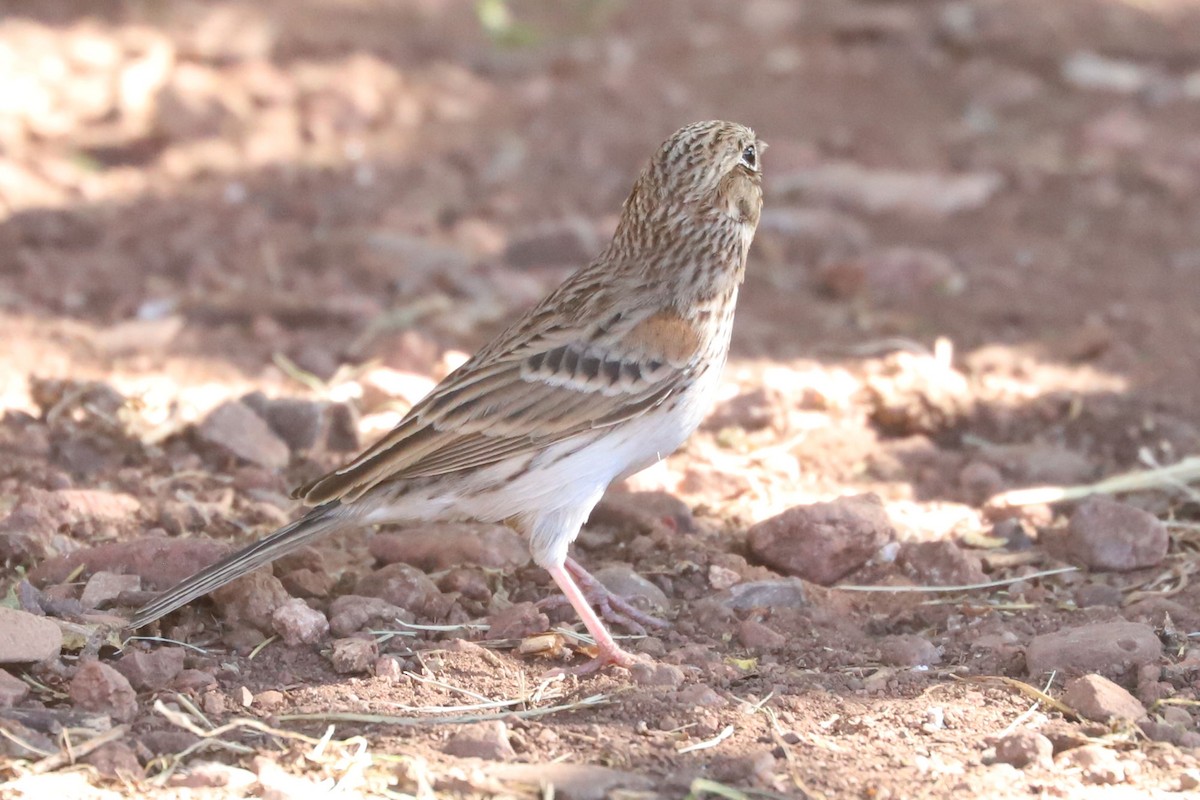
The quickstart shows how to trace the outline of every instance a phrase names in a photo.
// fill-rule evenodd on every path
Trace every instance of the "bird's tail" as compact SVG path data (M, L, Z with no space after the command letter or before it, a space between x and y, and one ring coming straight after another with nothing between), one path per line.
M224 585L299 548L319 536L354 524L352 517L340 508L340 502L334 501L312 509L302 518L276 531L265 538L201 570L165 592L138 610L127 626L130 630L139 628Z

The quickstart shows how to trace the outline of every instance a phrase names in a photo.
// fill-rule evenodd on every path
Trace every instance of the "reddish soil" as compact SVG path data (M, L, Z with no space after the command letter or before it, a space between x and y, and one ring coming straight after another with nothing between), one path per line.
M1079 484L1200 454L1200 9L1184 0L687 2L193 2L177 4L35 0L0 20L0 267L0 574L5 606L39 609L66 629L61 657L6 667L29 691L0 714L0 797L299 796L321 782L370 796L535 797L549 783L560 797L1183 797L1200 791L1200 591L1196 587L1200 495L1178 483L1120 496L1168 525L1166 553L1125 572L1082 563L1068 531L1072 502L997 513L988 498L1020 486ZM750 124L765 141L766 213L751 255L724 400L692 443L612 497L575 546L584 565L630 567L666 597L671 629L629 643L658 666L541 683L542 674L585 648L560 631L574 616L525 606L553 595L547 577L502 545L457 544L413 561L431 576L383 567L416 600L394 615L294 644L271 639L273 609L290 593L326 617L380 576L381 533L325 541L258 578L171 616L158 632L189 645L182 674L137 690L128 713L83 699L81 664L117 664L164 647L115 634L136 593L87 609L78 601L93 571L140 573L142 590L160 589L221 549L262 536L297 513L286 493L380 433L434 380L598 249L643 159L680 124L716 116ZM868 593L804 582L802 599L775 582L769 603L730 600L746 582L779 580L747 531L788 508L870 491L880 497L891 528L837 585L927 589ZM1057 631L1128 621L1158 640L1152 657L1112 656L1103 640L1075 647L1079 660L1132 693L1143 719L1097 722L1027 693L1062 697L1072 669L1043 674L1029 644ZM278 432L223 444L202 423L220 403L252 393L304 401L271 413ZM1014 731L1045 737L1053 751L1025 766L1004 753ZM150 534L196 544L166 560L139 540ZM934 592L926 587L1007 581L985 589Z

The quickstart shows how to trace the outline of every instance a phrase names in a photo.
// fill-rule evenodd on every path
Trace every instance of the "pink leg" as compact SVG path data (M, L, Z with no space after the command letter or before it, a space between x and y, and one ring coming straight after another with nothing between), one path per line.
M615 641L593 609L566 567L559 565L547 569L550 575L579 615L588 631L595 640L599 651L596 657L581 667L563 671L578 675L593 673L610 664L628 668L636 662L635 658L620 647Z
M636 634L646 634L646 628L661 629L669 627L666 621L640 610L622 596L612 593L575 560L568 557L565 562L565 567L575 579L586 597L600 608L602 616L610 622L620 622Z

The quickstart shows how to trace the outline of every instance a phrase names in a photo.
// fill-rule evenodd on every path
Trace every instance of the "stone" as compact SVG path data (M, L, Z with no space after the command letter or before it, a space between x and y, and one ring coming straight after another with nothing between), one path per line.
M381 598L389 603L424 617L436 617L442 608L445 599L431 579L423 571L405 563L393 563L362 577L357 583L355 589L356 594Z
M935 435L960 423L973 406L973 396L966 377L942 356L897 352L874 364L864 383L866 399L870 409L871 421L887 434L897 436L918 434Z
M1084 783L1106 785L1121 783L1126 780L1126 771L1117 754L1099 744L1087 744L1064 752L1055 759L1055 764L1061 768L1075 768L1081 771Z
M69 695L73 704L82 710L107 713L116 720L124 722L132 720L136 715L138 709L135 692L130 683L121 673L106 664L93 660L85 663L79 667L69 686Z
M594 571L591 575L613 594L631 601L643 601L635 604L652 609L665 609L669 607L669 602L665 593L649 580L639 574L626 564L611 564Z
M830 585L864 565L882 546L895 537L895 532L878 497L874 495L845 496L831 502L795 507L751 527L747 534L750 552L768 566L778 571L823 585Z
M255 571L213 591L210 596L225 622L231 627L247 625L265 633L274 632L273 616L276 610L290 599L279 580L273 576L268 568Z
M294 598L277 607L271 616L274 629L290 647L302 644L314 644L323 640L330 630L329 622L323 613L310 607L302 600Z
M679 666L662 662L644 661L639 661L630 667L630 675L635 684L646 686L668 689L675 689L682 685L685 679L685 673Z
M391 604L381 598L356 595L343 595L334 599L330 606L329 615L330 632L336 637L345 638L368 627L385 629L396 625L396 621L412 622L415 618L412 612Z
M794 578L751 581L738 584L729 588L728 597L721 602L726 607L735 611L751 610L757 608L805 608L809 603L803 581Z
M0 664L31 663L47 661L58 657L62 647L63 637L60 627L49 619L15 609L0 607Z
M289 464L290 452L287 444L273 432L267 422L244 403L239 401L231 401L218 406L196 427L196 435L202 441L238 458L269 469L281 469Z
M446 754L464 758L478 758L490 761L511 761L517 756L509 741L507 729L502 720L465 726L450 737L442 749Z
M1166 557L1170 537L1164 523L1146 511L1101 495L1097 495L1084 500L1071 516L1066 538L1067 556L1075 563L1092 569L1122 571L1156 566Z
M331 660L334 670L340 674L369 673L379 656L378 647L374 640L356 638L334 639Z
M87 609L96 609L120 596L121 592L130 591L136 592L141 589L141 577L133 574L121 574L104 571L92 573L85 586L80 598L81 605Z
M936 646L923 637L913 634L903 634L886 637L880 645L882 663L887 665L901 667L927 667L941 663L942 657L941 649Z
M1145 624L1116 620L1060 630L1034 637L1026 649L1026 665L1030 676L1036 678L1055 670L1062 674L1075 676L1096 673L1115 678L1133 675L1143 665L1156 662L1162 656L1162 645L1153 628Z
M185 652L184 648L167 646L148 651L140 650L127 650L120 659L114 664L114 668L125 677L133 688L139 691L148 690L159 690L171 684L184 668Z
M121 741L114 741L103 745L85 756L81 760L95 769L102 775L112 778L137 779L144 776L144 772L132 747Z
M148 590L164 590L190 576L193 572L218 560L232 551L229 545L204 538L172 538L151 536L120 542L112 542L76 551L67 556L51 559L38 565L29 574L29 581L37 587L61 583L74 574L91 575L101 571L136 575L141 578L142 588Z
M986 580L979 556L960 547L952 541L938 540L926 542L913 542L902 545L897 555L897 564L912 576L918 584L932 586L950 586L975 584Z
M0 709L14 707L28 696L29 688L25 682L5 670L0 670Z
M786 637L768 626L755 620L749 619L741 622L738 626L738 641L746 648L752 650L775 650L783 647L787 641Z
M527 565L531 560L527 544L519 534L504 525L470 523L431 523L397 533L377 534L369 541L369 551L374 558L386 564L403 563L430 572L441 571L458 565L474 565L505 570Z
M303 452L311 450L319 445L326 421L326 404L302 398L278 398L266 401L264 416L272 432L284 442L292 452Z
M1106 723L1114 719L1136 722L1149 718L1140 701L1122 687L1098 674L1089 674L1068 681L1061 700L1080 714L1083 718Z
M995 745L995 761L1023 769L1029 767L1048 767L1052 765L1053 751L1053 744L1047 737L1035 731L1022 728L1014 731L1001 738Z
M490 615L488 619L489 628L485 637L490 640L501 639L521 639L550 630L550 624L547 615L540 611L534 603L517 603Z

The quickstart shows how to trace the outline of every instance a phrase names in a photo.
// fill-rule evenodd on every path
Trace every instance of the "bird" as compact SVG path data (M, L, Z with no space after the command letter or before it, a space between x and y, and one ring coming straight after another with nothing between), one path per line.
M436 385L383 437L355 458L292 494L311 508L303 517L187 578L138 609L126 627L137 629L323 535L342 530L383 524L471 520L506 524L526 536L533 561L548 572L596 643L593 659L570 672L583 675L611 666L631 668L638 660L618 644L590 603L595 602L605 618L635 630L666 624L612 593L568 555L568 548L609 485L636 473L674 452L698 427L715 398L729 350L735 306L763 203L761 155L767 147L748 126L716 120L691 123L672 134L648 161L624 203L615 232L602 252Z

